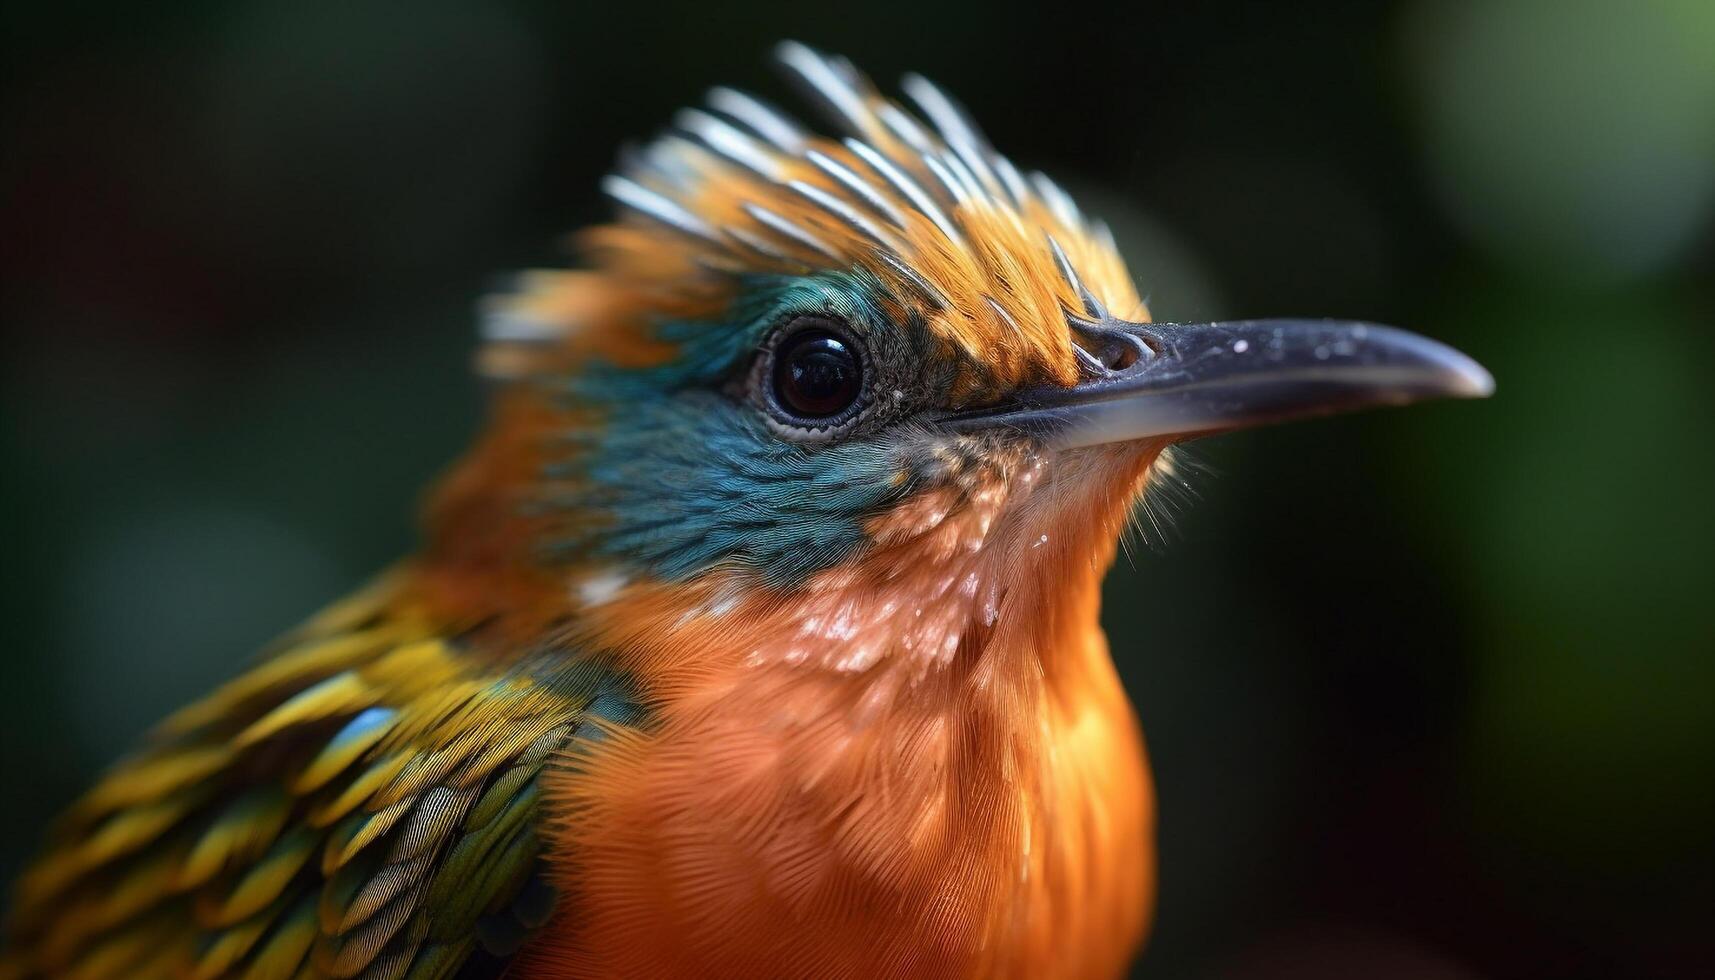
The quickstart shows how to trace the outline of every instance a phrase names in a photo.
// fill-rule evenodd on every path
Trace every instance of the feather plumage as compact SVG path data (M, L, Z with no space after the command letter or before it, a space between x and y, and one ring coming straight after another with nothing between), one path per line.
M536 818L541 796L537 779L600 694L601 670L535 672L512 658L464 650L410 593L406 578L395 577L359 602L336 609L291 637L248 673L171 719L144 752L117 767L68 812L48 851L19 887L8 967L14 976L365 976L448 976L480 943L484 917L503 917L540 871ZM538 887L524 919L540 927L544 900Z

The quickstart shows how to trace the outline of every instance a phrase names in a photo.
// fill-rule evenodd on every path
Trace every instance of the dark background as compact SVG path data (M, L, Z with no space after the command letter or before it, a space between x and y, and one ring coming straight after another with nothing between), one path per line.
M1149 731L1161 799L1161 911L1142 977L1715 976L1715 410L1711 224L1715 206L1715 4L1679 2L1417 0L1334 4L1139 3L1101 12L1055 3L612 3L266 2L7 6L4 27L4 155L0 210L5 296L3 689L0 693L0 873L14 873L44 820L154 719L230 673L260 643L412 546L411 502L478 426L483 396L467 370L475 302L505 270L564 262L561 233L609 213L593 189L621 141L645 136L714 82L785 96L764 55L782 35L848 54L886 84L913 67L948 85L1020 164L1048 169L1115 226L1158 318L1334 314L1400 324L1461 346L1498 376L1495 399L1304 424L1200 444L1199 501L1120 562L1107 592L1113 647Z

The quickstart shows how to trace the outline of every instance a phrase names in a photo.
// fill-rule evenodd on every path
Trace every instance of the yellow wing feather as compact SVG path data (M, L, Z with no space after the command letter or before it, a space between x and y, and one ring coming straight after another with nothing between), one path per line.
M65 814L45 854L20 882L0 977L445 976L478 947L483 917L506 916L510 903L535 888L534 904L552 900L535 884L535 775L574 734L589 705L614 678L559 650L552 669L533 674L520 654L473 653L449 638L453 629L412 601L408 576L398 575L320 615L245 674L170 718L142 751L110 772ZM483 933L515 936L546 914L536 907L509 924Z

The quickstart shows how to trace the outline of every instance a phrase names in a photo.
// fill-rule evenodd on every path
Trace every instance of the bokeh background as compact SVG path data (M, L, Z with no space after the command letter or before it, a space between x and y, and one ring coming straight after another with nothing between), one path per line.
M1130 549L1108 584L1112 645L1149 731L1161 797L1162 911L1139 977L1708 977L1715 972L1715 5L1702 0L1407 0L1395 3L1136 3L1099 11L1060 3L528 2L238 0L221 3L6 4L0 242L8 336L3 409L4 645L0 650L0 873L14 873L45 819L155 718L229 674L263 641L412 546L412 502L479 425L483 393L468 371L474 303L506 270L565 262L563 232L609 213L593 190L621 141L645 136L716 81L787 97L764 53L782 35L848 54L883 81L919 68L958 93L1014 160L1051 171L1115 226L1159 318L1333 314L1403 324L1469 350L1499 378L1496 398L1306 424L1201 443L1196 503Z

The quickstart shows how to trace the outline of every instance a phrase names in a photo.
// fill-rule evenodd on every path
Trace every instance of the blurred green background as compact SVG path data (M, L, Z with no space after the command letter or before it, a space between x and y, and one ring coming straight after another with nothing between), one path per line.
M468 372L475 302L506 270L564 262L561 233L609 213L593 190L621 141L643 137L717 81L785 96L763 56L782 35L848 54L885 83L918 68L956 92L1018 163L1050 170L1115 227L1159 319L1305 314L1394 322L1461 346L1495 372L1496 398L1292 426L1198 445L1197 501L1123 560L1109 582L1109 633L1151 740L1161 800L1162 898L1142 977L1685 977L1715 974L1715 332L1715 4L1702 0L1130 5L1081 11L1066 3L527 3L241 1L237 3L6 5L0 238L8 335L4 401L5 640L0 693L0 873L13 874L46 818L153 720L233 671L261 642L412 547L411 503L479 425L483 393Z

